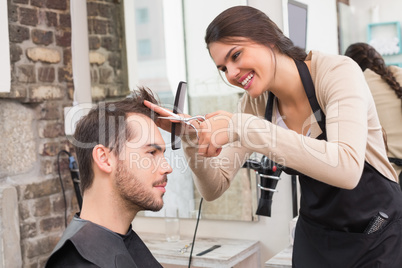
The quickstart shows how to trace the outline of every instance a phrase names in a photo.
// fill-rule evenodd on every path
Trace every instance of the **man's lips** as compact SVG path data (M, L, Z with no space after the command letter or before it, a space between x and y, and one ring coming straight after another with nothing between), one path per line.
M167 182L162 182L164 183L161 183L154 185L154 187L162 191L162 192L166 192L166 189L165 188L167 184Z

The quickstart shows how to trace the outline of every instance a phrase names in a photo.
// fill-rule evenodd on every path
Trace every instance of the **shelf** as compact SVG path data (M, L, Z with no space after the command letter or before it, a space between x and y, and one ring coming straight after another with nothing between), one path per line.
M192 258L192 267L212 267L216 268L245 267L261 267L260 260L260 247L258 241L220 238L206 238L198 237L195 242L194 246L194 250ZM139 235L157 260L166 267L187 267L190 253L190 249L184 252L179 251L186 245L190 245L193 237L182 237L178 242L167 242L164 234L139 233ZM222 246L202 256L197 256L196 254L209 248L214 245L220 245Z
M384 56L397 55L402 53L401 36L401 29L400 22L396 21L394 22L372 23L367 25L367 37L368 43L376 49L380 54Z
M402 62L390 62L385 64L387 64L387 66L397 66L402 68Z

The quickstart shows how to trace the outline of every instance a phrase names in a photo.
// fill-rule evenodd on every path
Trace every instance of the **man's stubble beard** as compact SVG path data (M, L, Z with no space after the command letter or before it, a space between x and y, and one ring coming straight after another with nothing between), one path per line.
M163 201L155 200L155 199L151 190L147 190L134 173L125 166L123 161L119 161L116 172L115 181L117 190L120 195L121 199L125 201L126 205L129 207L135 207L140 210L144 210L159 211L163 206Z

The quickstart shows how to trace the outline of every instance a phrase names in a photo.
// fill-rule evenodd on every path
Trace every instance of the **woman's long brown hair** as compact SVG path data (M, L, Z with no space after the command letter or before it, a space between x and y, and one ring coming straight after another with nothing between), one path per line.
M248 6L235 6L225 10L216 17L209 25L206 31L205 40L208 49L211 42L221 42L226 43L233 42L237 42L243 38L247 39L254 42L271 48L272 45L277 48L279 52L288 56L296 60L304 61L307 55L303 49L294 45L292 41L287 37L283 33L275 23L263 12L255 8Z
M378 74L395 92L398 98L402 100L402 88L389 68L385 63L383 58L373 47L368 44L364 43L356 43L349 46L346 51L345 55L353 59L361 68L363 72L367 68Z

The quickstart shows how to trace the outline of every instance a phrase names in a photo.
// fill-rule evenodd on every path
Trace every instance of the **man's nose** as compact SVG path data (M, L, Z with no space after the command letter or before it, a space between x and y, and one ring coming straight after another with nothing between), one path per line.
M164 158L164 162L162 164L163 173L165 174L169 174L172 173L173 169L172 168L168 162L166 158Z

